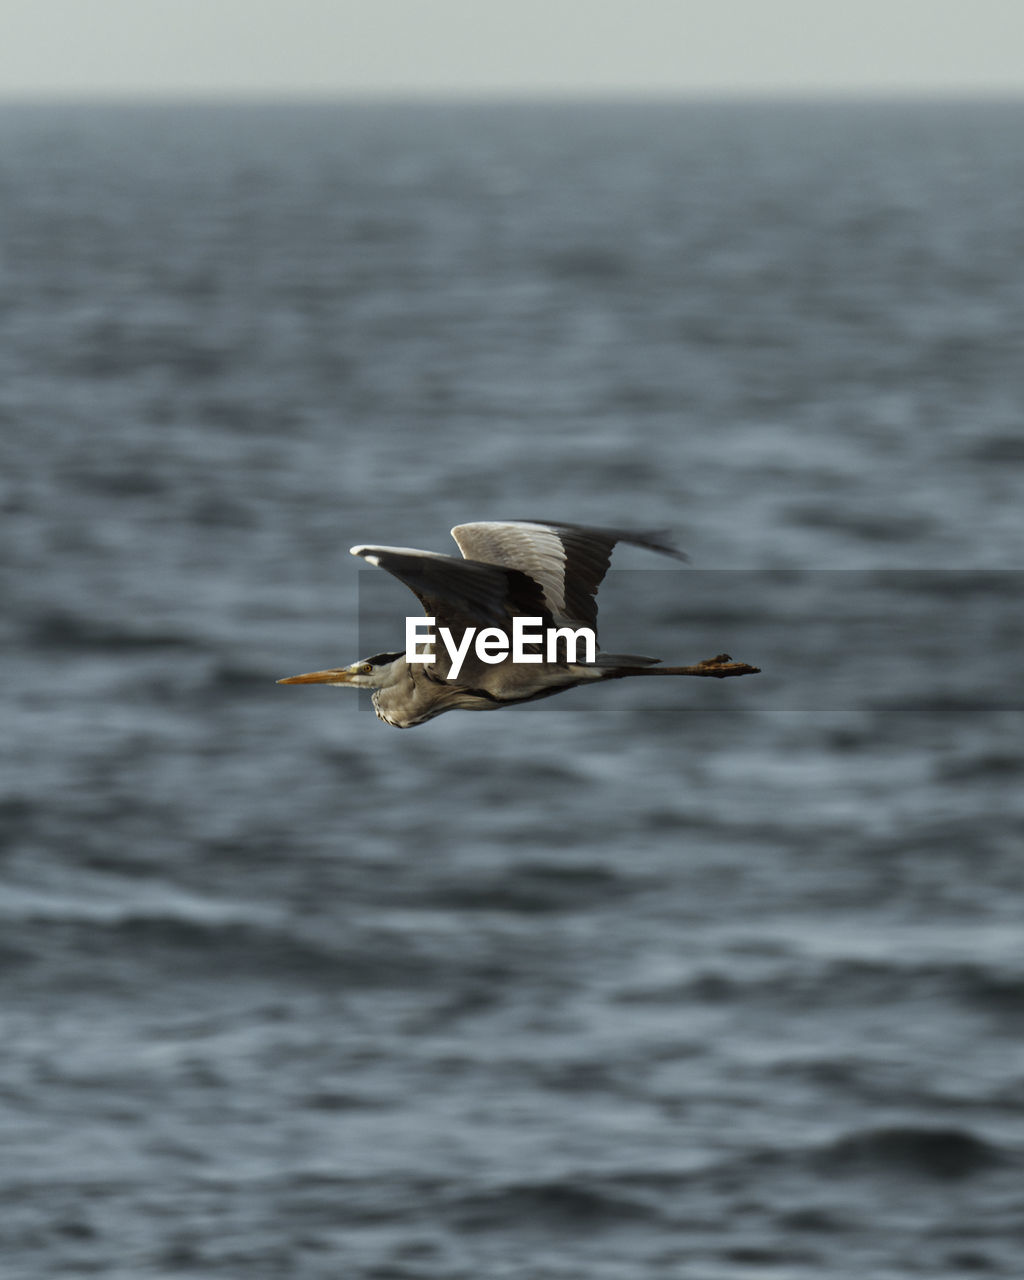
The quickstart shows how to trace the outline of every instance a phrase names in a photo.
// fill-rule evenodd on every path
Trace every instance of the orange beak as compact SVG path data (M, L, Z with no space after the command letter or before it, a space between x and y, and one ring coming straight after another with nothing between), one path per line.
M330 669L296 675L278 680L278 684L294 684L319 683L337 685L341 685L351 682L351 672L347 669Z

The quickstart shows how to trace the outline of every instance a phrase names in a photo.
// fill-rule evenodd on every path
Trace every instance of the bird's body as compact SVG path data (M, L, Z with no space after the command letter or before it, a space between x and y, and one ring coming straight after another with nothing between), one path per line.
M375 690L372 699L377 716L387 723L400 728L413 727L450 710L494 710L504 706L549 697L582 682L591 677L574 675L570 667L554 668L532 674L537 682L545 681L542 687L509 695L509 673L493 666L487 666L475 659L464 667L458 682L449 682L439 674L427 674L427 668L408 663L404 654L397 654L388 665L386 676L387 682ZM487 685L497 685L501 691L492 694Z
M527 640L518 659L510 648L508 655L488 662L469 635L490 628L508 636L518 620L534 619L546 629L589 630L596 636L596 591L607 570L615 543L627 542L685 560L663 534L523 521L466 523L451 530L463 558L408 548L376 546L353 546L352 553L393 574L415 593L440 635L446 628L453 641L418 643L414 650L380 654L345 667L290 677L279 683L320 683L372 689L376 716L395 727L413 727L450 710L489 710L544 698L583 684L636 675L697 675L723 677L754 673L759 669L732 662L726 654L691 667L659 667L659 659L597 653L585 662L564 645L553 650ZM433 661L409 661L415 652ZM451 642L459 648L459 660L451 651Z

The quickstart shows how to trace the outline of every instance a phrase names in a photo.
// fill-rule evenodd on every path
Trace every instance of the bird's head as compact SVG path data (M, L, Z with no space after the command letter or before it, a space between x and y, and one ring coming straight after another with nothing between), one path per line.
M322 670L288 677L276 682L282 684L319 683L336 686L346 686L374 690L386 688L399 677L405 664L405 654L400 652L378 654L358 661L344 668Z

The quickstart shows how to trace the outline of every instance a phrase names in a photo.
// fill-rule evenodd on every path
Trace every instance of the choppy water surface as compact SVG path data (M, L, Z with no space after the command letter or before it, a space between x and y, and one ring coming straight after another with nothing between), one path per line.
M1024 108L1017 106L754 106L3 109L1 116L0 478L4 515L4 704L0 1252L5 1276L598 1280L1019 1275L1024 1188L1021 590L1024 490ZM411 596L346 556L358 540L446 549L455 521L519 515L676 528L695 568L663 572L628 550L607 585L607 644L689 662L725 650L766 670L740 682L629 682L495 715L450 715L406 734L387 728L340 690L277 688L276 676L355 659L360 641L397 648Z

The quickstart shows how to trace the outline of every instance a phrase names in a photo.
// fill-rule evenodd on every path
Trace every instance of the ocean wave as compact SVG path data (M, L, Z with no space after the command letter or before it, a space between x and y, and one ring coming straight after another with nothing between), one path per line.
M1019 1162L1019 1156L963 1128L938 1128L910 1125L868 1128L847 1134L817 1151L810 1159L814 1167L825 1174L890 1173L942 1180L955 1180Z
M182 633L157 630L149 631L128 626L112 625L108 618L86 617L63 610L53 610L35 617L29 626L29 639L32 647L60 650L105 650L117 652L161 648L198 648L194 639Z
M537 864L527 864L506 872L465 875L434 890L429 896L434 905L459 909L516 913L528 915L577 910L620 899L630 892L646 887L601 866L561 867Z
M937 780L944 782L966 782L982 779L997 779L1001 782L1024 775L1024 754L997 751L943 761L936 766L935 772Z
M302 921L260 912L182 911L89 903L81 908L48 904L36 911L21 909L18 921L8 923L6 944L19 968L30 961L39 966L39 979L57 990L86 989L109 985L127 988L205 975L329 988L333 991L380 989L417 991L450 981L459 963L442 952L428 950L401 928L336 925L332 933L305 926Z
M622 1225L654 1221L660 1216L652 1208L620 1193L587 1181L552 1180L512 1184L463 1196L450 1207L460 1229L484 1231L505 1227L511 1223L530 1224L533 1228L605 1230Z
M1024 973L993 964L935 960L910 964L856 957L835 958L817 963L796 955L782 956L761 972L732 971L726 966L702 967L673 981L625 988L616 994L616 1002L628 1004L725 1003L757 1003L785 1009L834 1008L837 1004L877 1006L889 1002L900 1004L913 998L945 999L981 1010L996 1010L1004 1014L1024 1014Z
M851 1129L827 1141L806 1146L774 1146L751 1151L677 1177L679 1192L696 1181L713 1188L726 1189L742 1182L781 1175L827 1179L898 1177L903 1182L912 1179L924 1183L961 1180L1024 1165L1024 1153L960 1126L942 1126L911 1122ZM843 1229L843 1219L832 1222L831 1229Z

